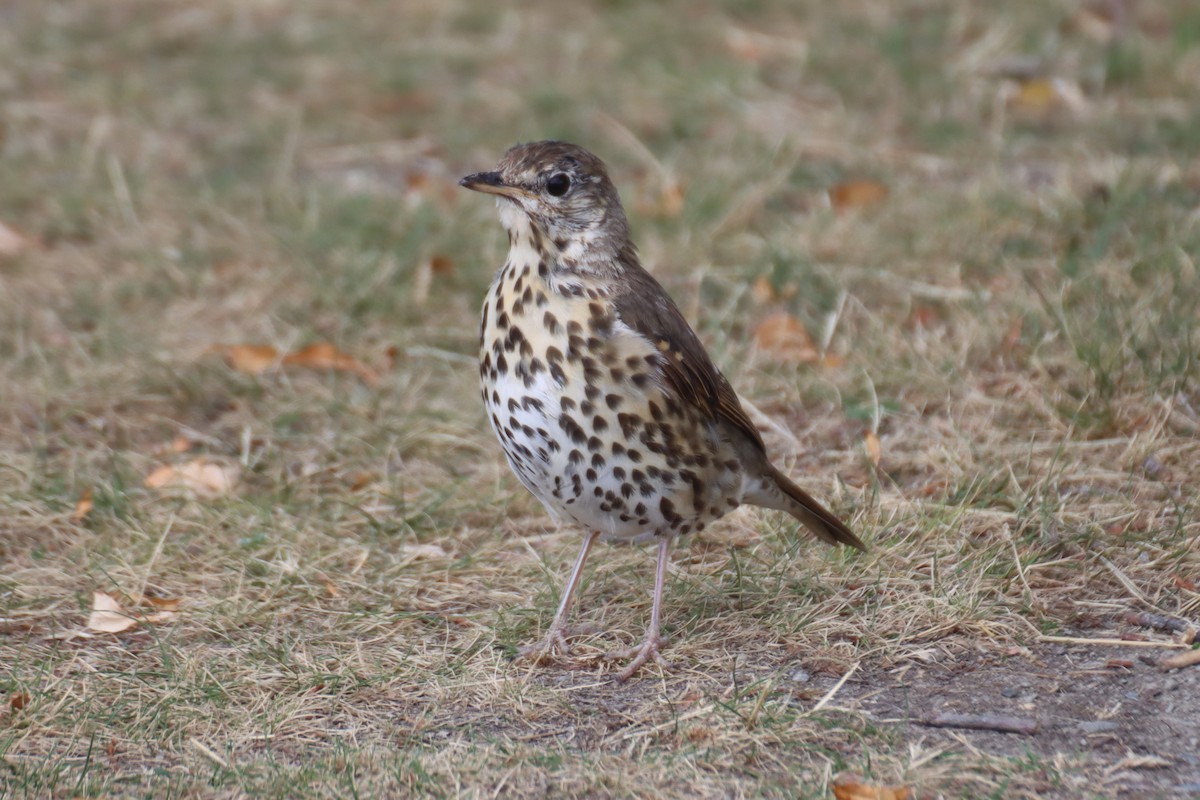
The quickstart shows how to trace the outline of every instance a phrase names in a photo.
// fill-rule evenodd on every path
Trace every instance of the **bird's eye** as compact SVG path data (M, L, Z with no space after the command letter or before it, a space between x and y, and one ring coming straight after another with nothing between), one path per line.
M570 179L565 173L557 173L549 178L546 183L546 190L551 196L560 197L566 194L570 187Z

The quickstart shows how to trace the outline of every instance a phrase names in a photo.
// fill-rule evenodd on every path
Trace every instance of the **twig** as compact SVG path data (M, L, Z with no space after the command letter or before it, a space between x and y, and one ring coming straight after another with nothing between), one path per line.
M218 754L213 750L195 738L191 738L190 743L199 753L217 765L227 770L230 768L228 763Z
M1042 642L1056 643L1079 644L1098 646L1158 647L1178 649L1187 649L1188 645L1173 642L1157 641L1133 641L1110 638L1098 638L1094 639L1062 636L1039 635L1038 640Z
M815 713L824 707L837 693L851 676L856 672L859 667L860 663L856 662L808 713Z
M1137 626L1156 630L1172 632L1185 632L1189 627L1187 622L1177 618L1146 612L1126 612L1122 618L1126 623Z
M919 724L933 727L958 728L1033 735L1038 732L1040 726L1037 720L997 714L987 714L975 715L944 712L932 717L919 720Z
M1182 653L1166 658L1159 663L1159 667L1164 671L1168 671L1196 665L1200 664L1200 649L1193 649Z

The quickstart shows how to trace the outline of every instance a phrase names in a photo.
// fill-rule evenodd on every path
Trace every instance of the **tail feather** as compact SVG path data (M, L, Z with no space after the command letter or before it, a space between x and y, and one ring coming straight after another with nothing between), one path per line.
M760 503L763 505L787 512L801 522L820 539L832 545L843 544L865 551L866 547L858 537L836 516L775 468L771 467L771 473L767 480L773 479L782 495L777 502Z

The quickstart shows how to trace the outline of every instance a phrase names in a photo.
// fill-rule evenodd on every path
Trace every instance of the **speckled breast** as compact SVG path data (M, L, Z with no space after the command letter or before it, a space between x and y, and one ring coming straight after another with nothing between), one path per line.
M516 475L558 520L574 522L609 539L635 541L694 532L739 504L743 476L728 466L734 457L712 423L664 391L658 363L663 356L649 341L614 316L602 288L558 281L547 261L532 251L525 259L515 252L493 282L483 307L480 349L481 391L490 422Z

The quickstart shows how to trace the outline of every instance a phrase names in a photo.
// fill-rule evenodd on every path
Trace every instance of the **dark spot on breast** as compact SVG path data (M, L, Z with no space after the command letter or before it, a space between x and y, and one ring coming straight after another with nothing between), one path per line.
M596 435L588 438L587 445L589 452L597 452L603 447L603 442Z
M596 481L598 475L595 469L588 467L585 473L585 476L587 480L592 482Z
M574 410L577 404L572 398L563 396L565 397L560 398L560 407L563 412L569 412Z
M639 450L630 449L626 452L625 457L633 463L638 463L642 460L642 456Z
M561 330L561 327L555 315L550 311L545 311L543 319L543 323L551 336L557 336Z
M648 375L641 373L636 373L631 376L631 382L640 389L644 389L648 383Z
M502 331L507 330L510 325L510 319L507 313L508 312L500 311L497 317L496 322L497 327Z
M624 468L617 466L613 468L612 473L614 478L619 481L623 481L626 476L626 472Z
M592 421L593 431L597 433L601 433L608 429L609 425L607 420L600 415L595 415Z
M579 449L572 449L568 456L569 463L573 465L578 465L584 463L584 455Z
M605 402L610 410L616 410L622 403L624 398L620 395L611 393L605 396Z
M593 454L590 462L592 466L598 469L605 467L606 462L605 458L598 452Z

